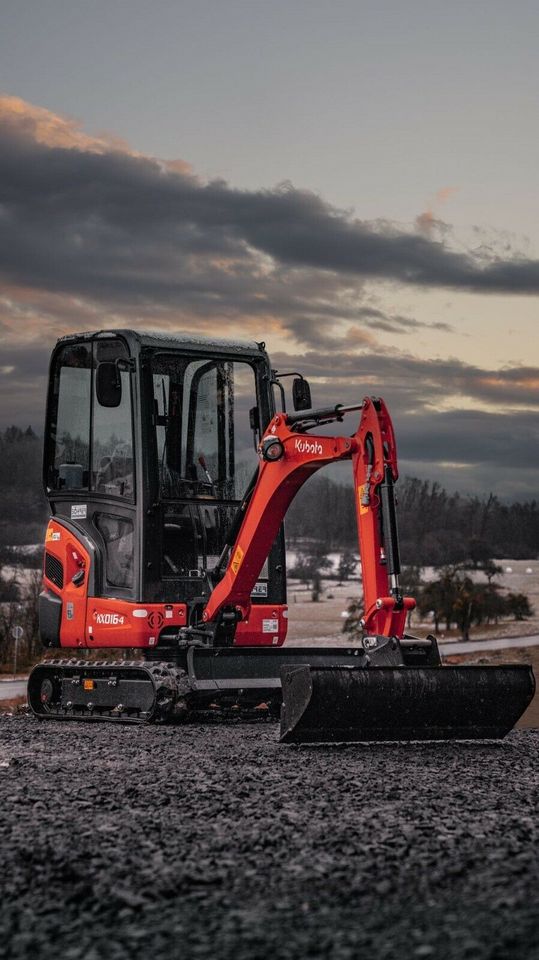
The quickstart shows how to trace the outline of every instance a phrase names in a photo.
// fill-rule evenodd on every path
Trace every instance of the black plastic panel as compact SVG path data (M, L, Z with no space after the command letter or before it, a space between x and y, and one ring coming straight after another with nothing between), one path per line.
M42 644L47 647L60 647L60 630L62 611L62 599L51 591L45 589L40 595L38 608L39 616L39 631Z

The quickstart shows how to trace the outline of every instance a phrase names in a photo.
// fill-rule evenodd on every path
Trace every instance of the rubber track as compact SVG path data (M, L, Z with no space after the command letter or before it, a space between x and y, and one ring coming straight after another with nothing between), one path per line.
M173 664L161 662L151 664L141 661L95 661L68 659L55 659L39 663L30 674L28 686L28 702L34 713L41 719L69 720L140 724L163 722L171 719L179 697L186 692L185 673ZM99 679L105 675L110 678L116 670L124 680L131 669L140 675L141 671L148 674L154 689L154 698L151 712L145 711L144 716L136 716L131 712L134 708L120 712L102 712L95 710L85 712L79 705L74 712L66 712L66 708L59 701L45 706L41 702L39 695L42 680L46 679L45 675L53 672L55 682L61 681L62 677L68 678L80 672L81 679Z

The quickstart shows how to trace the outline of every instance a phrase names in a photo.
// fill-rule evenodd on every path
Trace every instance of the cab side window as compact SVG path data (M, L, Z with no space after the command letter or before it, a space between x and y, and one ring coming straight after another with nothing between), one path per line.
M118 587L129 588L133 587L134 569L133 524L129 519L105 513L95 513L93 522L101 534L105 545L106 561L106 578L109 585Z
M96 341L94 346L96 367L100 362L117 362L121 388L121 400L117 407L104 407L99 402L96 391L95 376L93 387L92 474L95 491L110 495L134 499L134 476L131 397L130 375L127 369L122 369L122 361L127 359L126 349L120 341Z
M50 402L50 421L47 480L49 489L61 491L74 490L88 490L90 481L89 461L90 453L90 409L92 374L92 361L91 346L86 343L65 346L57 357Z
M117 338L89 343L68 344L56 354L49 406L49 419L46 433L48 437L46 474L49 490L63 492L71 491L96 492L130 500L134 500L134 481L131 379L127 366L128 354L125 345ZM121 386L121 400L115 408L102 406L96 394L96 370L100 362L116 363Z

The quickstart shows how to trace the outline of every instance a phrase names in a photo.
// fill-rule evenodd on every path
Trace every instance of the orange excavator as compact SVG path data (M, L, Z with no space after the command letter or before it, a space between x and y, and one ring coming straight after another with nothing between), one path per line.
M118 330L63 337L51 358L44 453L44 487L52 510L45 541L43 588L40 598L40 631L43 644L62 653L36 666L29 677L28 696L33 711L39 718L136 723L230 717L280 716L283 742L487 738L501 738L514 726L534 695L534 676L528 665L442 666L435 637L419 638L405 634L406 618L416 601L402 594L394 487L398 474L395 439L385 401L370 396L353 405L313 409L308 382L299 374L274 371L263 344ZM304 482L323 466L350 460L354 485L364 597L361 641L343 647L287 647L286 575L283 522L289 506ZM88 651L133 650L138 649L140 659L88 659ZM327 428L352 416L360 419L352 435L329 435ZM286 412L285 377L292 377L293 412Z

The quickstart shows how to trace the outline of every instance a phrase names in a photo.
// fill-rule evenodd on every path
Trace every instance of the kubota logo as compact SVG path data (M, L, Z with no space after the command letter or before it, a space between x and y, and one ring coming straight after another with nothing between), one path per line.
M305 439L298 439L295 440L295 450L300 453L319 455L323 455L323 448L320 442L313 440L311 442Z

